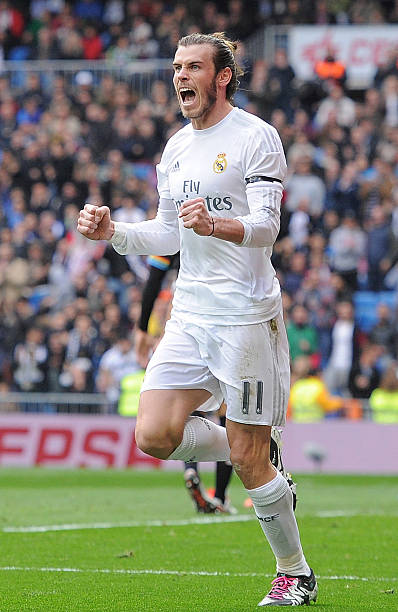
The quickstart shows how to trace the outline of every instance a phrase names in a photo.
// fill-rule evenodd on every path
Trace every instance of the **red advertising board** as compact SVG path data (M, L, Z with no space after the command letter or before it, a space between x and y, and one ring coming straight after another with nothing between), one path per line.
M314 78L314 67L316 62L323 59L329 50L333 51L336 57L345 64L350 85L356 87L369 87L372 83L374 75L379 65L384 63L393 49L397 49L398 33L398 25L381 25L320 26L293 26L289 32L289 60L295 71L297 78L306 80Z
M162 462L143 453L136 447L134 434L135 419L116 416L27 414L19 414L0 415L0 465L31 466L35 465L73 467L113 467L122 468L130 466L145 467L159 467Z

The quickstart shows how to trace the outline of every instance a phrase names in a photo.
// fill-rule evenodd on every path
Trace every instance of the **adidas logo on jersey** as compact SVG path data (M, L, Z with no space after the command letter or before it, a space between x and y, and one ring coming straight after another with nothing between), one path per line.
M176 172L180 170L180 168L179 161L176 161L171 168L170 172Z

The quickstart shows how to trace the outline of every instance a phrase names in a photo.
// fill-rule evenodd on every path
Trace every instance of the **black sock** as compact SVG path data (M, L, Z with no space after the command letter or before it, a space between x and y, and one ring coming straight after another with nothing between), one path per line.
M225 501L226 489L229 483L231 476L233 467L229 463L223 462L217 462L216 471L216 484L215 495L223 504Z

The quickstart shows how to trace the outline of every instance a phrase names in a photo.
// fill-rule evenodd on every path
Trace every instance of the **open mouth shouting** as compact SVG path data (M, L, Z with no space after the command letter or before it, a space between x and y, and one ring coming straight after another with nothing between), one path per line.
M194 102L196 98L196 93L193 89L185 87L181 87L179 91L182 107L186 108L192 105Z

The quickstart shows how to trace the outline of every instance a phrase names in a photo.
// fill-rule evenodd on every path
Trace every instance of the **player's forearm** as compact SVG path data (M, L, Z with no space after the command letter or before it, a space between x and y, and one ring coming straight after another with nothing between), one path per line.
M159 209L156 218L138 223L125 223L115 222L115 231L111 239L111 242L115 250L122 255L132 254L139 255L168 255L176 253L180 249L179 230L175 207L167 207L163 204Z
M239 221L235 219L231 219L216 217L212 217L212 221L214 224L214 229L211 235L213 237L232 242L239 244L241 243L244 237L244 229L243 224Z

